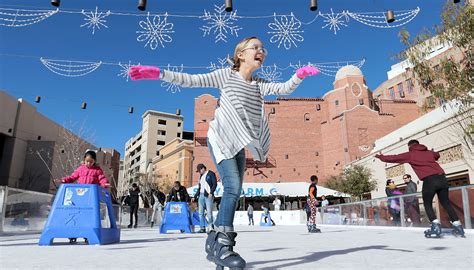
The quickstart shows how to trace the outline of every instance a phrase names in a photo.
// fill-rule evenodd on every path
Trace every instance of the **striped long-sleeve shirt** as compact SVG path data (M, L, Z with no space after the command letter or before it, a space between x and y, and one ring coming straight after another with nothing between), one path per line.
M289 94L295 90L302 80L295 75L285 83L273 83L260 78L253 78L252 82L248 82L241 76L239 72L228 69L221 69L205 74L189 75L191 74L172 72L167 70L163 71L161 78L162 80L185 87L205 87L216 88L220 89L219 105L216 109L214 118L210 123L208 133L208 140L212 147L214 156L218 164L221 160L233 158L240 150L246 147L251 151L254 159L262 162L266 161L268 155L270 142L270 135L267 118L264 113L264 101L263 97L267 95L282 95Z

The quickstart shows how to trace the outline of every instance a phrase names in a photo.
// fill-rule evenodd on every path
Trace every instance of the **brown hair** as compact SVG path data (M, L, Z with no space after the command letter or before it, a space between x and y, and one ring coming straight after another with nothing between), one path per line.
M240 53L246 46L249 42L249 41L253 39L256 39L261 40L254 36L251 37L248 37L240 41L236 46L234 51L234 55L232 59L231 58L232 64L232 69L236 71L238 71L240 67L240 60L238 57L238 53Z

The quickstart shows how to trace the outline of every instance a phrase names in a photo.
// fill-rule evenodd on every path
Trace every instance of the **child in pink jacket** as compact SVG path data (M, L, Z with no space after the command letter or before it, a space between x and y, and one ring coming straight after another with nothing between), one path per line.
M96 160L96 154L93 150L88 150L84 156L84 160L83 164L78 167L74 172L74 173L69 176L65 177L60 181L63 183L71 183L77 180L77 184L98 184L104 188L108 188L109 184L102 170L99 166L95 164ZM75 244L77 242L77 238L69 238L71 244ZM88 243L87 237L84 242Z
M78 184L97 184L105 188L109 187L109 184L100 166L96 165L96 153L90 150L86 152L84 156L84 160L83 164L78 167L74 172L74 173L69 176L63 178L61 182L64 183L73 183L76 179Z

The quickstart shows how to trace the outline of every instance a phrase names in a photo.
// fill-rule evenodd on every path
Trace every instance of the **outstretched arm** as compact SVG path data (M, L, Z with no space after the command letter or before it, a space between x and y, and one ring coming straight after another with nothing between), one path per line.
M260 84L262 96L271 95L280 95L289 94L293 92L306 76L313 76L319 73L319 69L315 67L311 66L306 66L297 70L295 74L288 81L284 83L276 83L264 82L262 80Z
M407 153L404 153L396 155L386 155L378 154L374 156L384 162L393 163L409 163L411 160L410 156L411 156L409 152L405 152Z
M230 69L219 69L209 73L203 74L196 74L194 75L185 73L175 72L167 70L162 70L158 67L146 66L132 66L130 70L129 74L132 80L156 80L161 79L165 81L185 87L198 87L221 88L230 73Z

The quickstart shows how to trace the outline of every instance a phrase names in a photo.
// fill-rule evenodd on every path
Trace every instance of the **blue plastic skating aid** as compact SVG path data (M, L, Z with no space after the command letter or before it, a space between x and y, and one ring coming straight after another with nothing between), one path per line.
M271 221L271 217L269 213L268 214L262 213L260 221L260 226L273 226L272 222ZM267 222L265 222L265 217L267 217Z
M59 189L56 195L46 223L39 241L39 245L51 245L54 238L86 238L91 245L100 245L120 242L120 230L117 226L110 195L107 190L102 188L98 185L90 184L62 184Z
M166 204L162 224L160 228L160 233L163 234L167 233L168 230L179 230L183 231L187 233L192 233L191 226L191 219L187 202L170 202Z
M200 220L199 213L198 211L194 211L192 215L192 225L195 226L200 226ZM205 217L204 222L204 224L207 228L208 223Z

